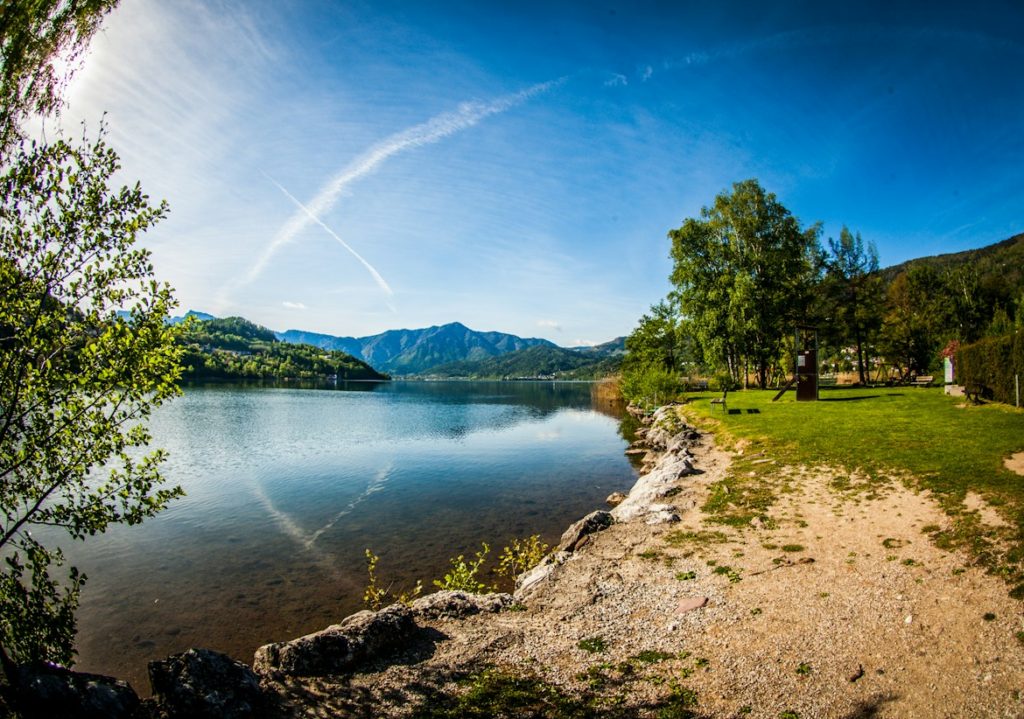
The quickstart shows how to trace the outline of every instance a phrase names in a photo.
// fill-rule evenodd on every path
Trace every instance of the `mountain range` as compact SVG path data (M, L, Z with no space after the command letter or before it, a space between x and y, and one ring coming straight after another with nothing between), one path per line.
M568 378L590 377L614 371L624 350L623 337L595 347L566 349L542 338L524 338L503 332L474 330L458 322L418 329L398 329L363 337L339 336L294 329L273 333L278 341L298 345L310 345L325 350L344 352L367 363L377 370L398 376L421 375L448 377L556 376ZM214 320L212 315L191 310L184 315L171 318L170 323L178 323L191 316L202 322Z
M460 361L478 361L533 347L543 346L553 348L557 346L547 340L535 338L524 338L500 332L484 332L473 330L458 322L420 329L391 330L367 337L339 337L291 329L277 334L279 340L299 344L309 344L325 349L341 350L363 360L375 368L393 375L406 375L421 374L437 366Z

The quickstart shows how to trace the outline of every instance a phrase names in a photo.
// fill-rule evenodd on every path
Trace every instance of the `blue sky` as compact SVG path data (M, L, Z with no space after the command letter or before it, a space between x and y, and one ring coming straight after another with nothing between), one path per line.
M460 321L474 328L545 337L561 345L601 342L630 331L641 313L668 291L668 232L734 182L755 176L805 224L822 221L826 238L846 225L877 245L882 263L991 244L1024 230L1024 10L1019 3L778 3L210 2L125 0L107 21L70 88L62 125L75 133L82 119L94 129L105 111L112 145L122 154L125 180L139 179L151 196L169 200L171 216L145 237L160 276L173 284L182 307L243 316L275 329L298 328L350 336Z

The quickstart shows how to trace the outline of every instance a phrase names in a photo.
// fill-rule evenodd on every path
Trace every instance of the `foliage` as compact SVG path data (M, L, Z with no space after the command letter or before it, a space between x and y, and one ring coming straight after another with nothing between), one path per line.
M17 554L5 558L6 569L0 574L0 613L6 648L17 658L40 657L69 666L74 658L75 613L85 576L72 566L66 590L49 576L50 566L62 566L63 557L59 550L47 551L38 545L30 546L25 550L27 566Z
M451 567L449 572L445 574L443 580L434 580L433 584L443 590L454 590L480 594L486 593L492 589L485 584L479 581L478 576L490 550L489 544L482 542L482 549L477 551L473 560L466 562L463 554L450 560Z
M581 351L546 345L536 345L497 356L476 360L463 360L429 368L424 374L431 377L451 377L475 379L553 377L560 379L596 379L618 372L622 357L616 353L586 353Z
M93 35L108 12L117 5L118 0L7 0L0 9L0 130L0 156L4 156L22 137L19 124L32 115L47 116L60 109L62 91Z
M466 691L456 697L433 697L413 715L419 719L490 719L494 717L549 717L553 719L580 719L597 715L586 700L572 697L557 687L533 676L522 676L496 669L489 669L471 677Z
M541 541L540 535L533 535L524 539L514 538L511 544L504 547L498 561L498 565L496 570L499 575L513 579L536 566L540 563L548 552L549 546Z
M387 379L367 364L341 351L321 349L308 344L293 344L278 341L273 331L238 317L191 322L180 340L185 346L184 360L184 378L195 380L218 379L252 379L275 378L310 379L324 378L333 375L340 379Z
M23 145L9 160L0 182L0 509L3 520L0 549L8 559L1 583L0 643L17 660L51 659L66 662L71 658L75 604L84 577L71 568L68 585L62 586L48 575L47 565L60 563L60 552L42 547L30 533L36 527L57 527L76 540L104 531L111 523L135 524L159 511L182 490L160 488L162 451L144 455L137 450L151 439L143 423L155 407L177 394L181 350L175 343L179 330L165 323L173 303L170 287L155 282L148 250L134 248L137 236L166 215L166 204L151 206L138 185L112 190L108 184L119 167L117 155L105 145L102 135L95 142L75 147L61 140L49 146ZM118 308L131 308L127 316L119 315Z
M606 651L608 647L608 642L603 637L597 636L580 639L576 646L583 650L590 653L602 653Z
M633 367L624 371L622 376L621 387L623 395L628 401L647 407L655 406L673 401L683 392L684 386L682 380L675 372L654 366Z
M899 275L915 267L926 267L940 277L966 270L967 291L959 293L963 298L960 313L966 317L972 303L978 303L982 326L986 317L991 317L996 306L1002 306L1009 316L1013 317L1024 310L1024 234L1019 234L1003 241L977 249L936 256L918 258L880 271L883 281L887 286ZM961 340L970 341L977 338L969 333ZM938 301L945 302L944 297L936 297Z
M822 338L837 348L852 343L856 349L857 366L861 385L868 382L865 350L870 348L881 325L883 296L881 279L878 275L878 262L877 251L873 243L865 245L859 233L854 235L844 226L837 241L829 237L830 255L826 261L826 272L822 282L823 311L825 316L819 324Z
M754 179L733 184L732 191L719 194L711 207L703 207L699 218L688 218L680 228L670 231L673 271L670 278L674 288L672 298L678 302L688 332L708 365L727 367L734 379L743 380L748 366L755 372L759 386L766 387L770 369L777 360L795 322L806 320L812 291L820 267L819 226L801 230L798 220Z
M1008 404L1015 404L1017 388L1014 377L1024 377L1024 331L1000 337L988 337L971 344L961 345L956 353L955 365L957 382L968 387L977 386L981 388L984 395L991 399Z
M986 323L982 311L972 299L977 288L977 274L969 268L953 268L941 274L928 265L915 265L896 277L888 288L884 321L879 348L904 378L916 373L922 374L935 373L940 369L940 350L952 340L970 341L982 335Z
M1009 308L1015 305L1019 314L1022 310L1021 297L1004 293L1019 290L1016 286L999 293L991 285L999 283L977 267L969 264L943 264L921 261L911 263L901 272L894 276L887 288L886 307L879 349L902 375L937 373L940 368L941 349L953 340L970 343L985 335L1002 335L1013 331L1016 325L1010 318ZM1024 236L1018 236L1019 242L1006 248L999 256L1024 256ZM1018 268L1006 268L1006 275L1020 275ZM977 256L986 257L980 249ZM969 257L975 257L973 253L963 253Z
M395 602L407 605L411 604L422 592L422 582L418 581L411 591L403 591L396 596L392 594L391 587L381 588L376 571L379 558L368 547L365 551L368 575L368 583L363 596L364 606L373 611L378 611L385 605Z
M645 314L640 318L637 328L625 339L625 346L628 353L624 366L627 371L644 368L656 368L670 373L681 369L686 354L685 337L682 333L677 309L669 302L663 301L652 306L649 314Z

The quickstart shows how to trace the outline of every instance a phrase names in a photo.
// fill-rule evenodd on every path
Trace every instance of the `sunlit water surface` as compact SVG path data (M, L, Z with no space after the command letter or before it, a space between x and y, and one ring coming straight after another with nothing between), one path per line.
M550 544L570 522L603 505L607 494L630 487L636 476L624 456L617 418L593 409L588 383L406 383L396 382L321 389L253 388L226 386L193 388L157 412L151 424L155 445L169 450L165 475L188 492L166 511L136 527L119 527L83 543L62 542L69 558L89 575L79 611L78 669L127 678L140 693L147 693L146 662L196 645L216 649L248 662L259 644L289 639L332 624L361 607L366 578L365 548L381 556L378 570L384 585L407 586L442 576L451 556L475 551L485 540L498 550L511 538L538 533Z

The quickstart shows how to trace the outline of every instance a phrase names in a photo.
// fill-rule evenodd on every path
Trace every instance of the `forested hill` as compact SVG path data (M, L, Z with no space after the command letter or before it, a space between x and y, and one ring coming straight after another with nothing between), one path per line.
M379 373L366 363L344 352L319 348L308 344L293 344L279 341L273 331L239 317L194 321L181 340L186 346L183 378L187 380L220 379L322 379L335 376L339 379L366 380L388 379L386 375Z
M940 273L962 267L970 267L977 273L980 286L997 295L1013 301L1017 300L1024 291L1024 232L1002 241L980 248L958 252L912 259L883 269L881 273L887 284L902 272L914 267L928 267Z
M436 367L424 374L433 377L479 379L551 378L556 379L598 379L618 371L622 360L621 339L605 345L581 350L568 349L552 346L535 346L483 360L455 362Z

